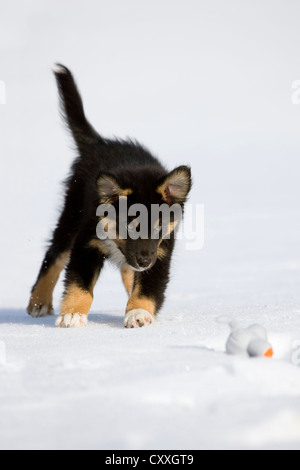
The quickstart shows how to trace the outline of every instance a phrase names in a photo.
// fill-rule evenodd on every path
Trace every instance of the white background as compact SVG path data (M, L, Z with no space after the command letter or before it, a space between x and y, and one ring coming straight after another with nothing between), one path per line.
M6 105L0 105L0 204L1 218L0 271L0 339L6 343L7 364L0 369L0 447L19 448L164 448L208 448L299 447L300 432L300 370L290 362L293 342L300 340L300 260L299 235L300 107L292 103L293 81L300 79L299 26L300 6L298 0L229 0L141 1L18 0L0 3L0 79L6 83ZM131 332L122 329L122 316L127 300L117 272L107 267L97 288L90 325L86 330L61 332L53 328L54 319L30 320L24 311L62 201L62 182L74 157L73 146L59 118L57 94L51 67L55 61L67 65L76 76L90 121L105 136L136 137L172 168L180 164L191 164L194 181L191 202L205 204L205 244L202 252L187 252L183 244L178 244L167 302L154 329ZM228 330L215 323L215 317L226 314L240 319L242 326L258 321L268 328L276 353L273 363L225 356L224 351ZM57 311L62 290L61 282L54 297Z

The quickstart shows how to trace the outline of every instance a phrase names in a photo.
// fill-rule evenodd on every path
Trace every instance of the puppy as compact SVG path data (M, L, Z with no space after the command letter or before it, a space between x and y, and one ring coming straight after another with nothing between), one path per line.
M65 66L57 64L53 69L57 82L63 116L76 144L79 155L72 167L70 175L66 182L65 204L43 262L36 282L33 287L27 311L33 317L41 317L53 314L52 295L61 271L66 267L65 287L60 314L56 322L57 327L78 327L86 325L93 298L93 290L106 260L110 260L118 266L129 298L125 314L124 327L133 328L150 325L163 304L169 279L170 265L175 242L175 234L186 200L191 188L191 169L186 166L181 166L170 172L145 148L137 142L105 139L97 133L86 119L81 98L71 73ZM163 209L170 208L169 213Z

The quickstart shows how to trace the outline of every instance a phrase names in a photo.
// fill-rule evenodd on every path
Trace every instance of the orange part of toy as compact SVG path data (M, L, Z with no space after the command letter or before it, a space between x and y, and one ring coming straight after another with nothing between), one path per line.
M274 352L272 348L270 348L264 353L264 357L268 358L272 358L274 354Z

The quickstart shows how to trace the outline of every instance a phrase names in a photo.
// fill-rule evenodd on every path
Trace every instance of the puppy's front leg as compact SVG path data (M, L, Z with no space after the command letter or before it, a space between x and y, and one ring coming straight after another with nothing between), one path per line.
M93 300L93 290L98 278L104 263L104 257L98 249L94 248L87 244L77 244L74 248L72 253L70 262L66 273L65 290L61 306L61 312L56 322L56 326L68 328L86 326L88 316Z
M128 301L124 323L126 328L136 328L150 325L154 320L158 312L162 306L165 298L165 292L169 281L170 259L165 259L163 260L158 260L154 266L154 267L147 271L139 273L135 273L135 279L133 292Z

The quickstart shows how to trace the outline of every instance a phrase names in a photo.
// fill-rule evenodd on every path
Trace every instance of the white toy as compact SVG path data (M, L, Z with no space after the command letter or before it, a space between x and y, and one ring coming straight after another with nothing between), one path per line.
M261 357L272 358L274 354L272 346L268 341L267 332L261 325L253 325L245 329L242 329L237 322L222 318L217 321L223 323L227 323L230 327L232 331L231 335L230 335L226 345L226 353L233 355L247 355L251 357Z

